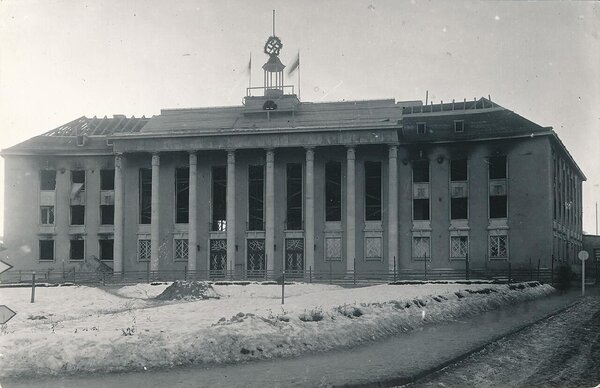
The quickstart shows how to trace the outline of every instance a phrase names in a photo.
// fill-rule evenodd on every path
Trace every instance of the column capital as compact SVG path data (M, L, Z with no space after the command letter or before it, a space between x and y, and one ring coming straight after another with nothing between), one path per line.
M389 144L389 149L388 147L389 153L389 158L397 158L398 145L396 144Z
M306 160L309 161L314 161L314 147L305 147L306 153Z
M347 146L347 159L351 159L354 160L355 158L355 147L353 146Z
M266 149L266 162L269 163L273 163L274 161L274 150L273 148L270 148Z
M195 151L189 151L189 164L192 165L196 165L197 163L197 155Z
M124 156L122 153L119 153L115 154L115 168L120 169L122 166L122 164Z
M230 163L235 163L235 149L227 149L227 162Z
M160 164L160 156L158 152L154 152L153 154L152 152L152 165L155 166L159 166Z

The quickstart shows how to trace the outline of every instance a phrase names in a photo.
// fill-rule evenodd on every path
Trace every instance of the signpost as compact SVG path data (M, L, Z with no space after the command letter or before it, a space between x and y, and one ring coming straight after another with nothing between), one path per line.
M587 251L581 250L578 254L578 258L581 260L582 264L582 272L581 270L582 281L581 285L582 289L582 296L586 295L585 294L585 261L588 259L589 255Z
M16 313L5 305L0 305L0 324L4 324L10 320L10 319L16 315Z
M16 313L5 305L0 305L0 324L4 324L10 320L10 319L16 315ZM0 260L0 274L9 270L14 267L9 264L5 262Z

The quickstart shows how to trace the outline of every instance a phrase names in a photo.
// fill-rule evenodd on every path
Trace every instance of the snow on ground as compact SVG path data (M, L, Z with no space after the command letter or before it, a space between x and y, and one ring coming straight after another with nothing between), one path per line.
M550 294L554 288L533 282L519 287L493 284L470 284L382 285L350 289L332 285L310 284L285 285L285 305L281 305L281 286L255 284L243 285L212 285L221 299L193 301L159 301L152 299L166 288L169 284L128 286L109 292L96 288L81 286L36 289L36 304L29 303L30 290L23 288L0 288L0 303L8 305L19 314L0 328L0 376L120 371L181 365L232 362L297 355L309 351L324 351L339 347L347 347L418 328L424 324L449 320Z

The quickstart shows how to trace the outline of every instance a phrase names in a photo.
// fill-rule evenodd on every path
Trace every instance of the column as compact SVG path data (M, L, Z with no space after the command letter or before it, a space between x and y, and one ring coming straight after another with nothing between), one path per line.
M355 147L347 147L347 157L346 202L346 251L347 271L354 271L354 262L356 253L355 250L355 240L356 230L355 225L356 221L355 216Z
M306 257L305 266L305 270L311 268L314 272L314 193L314 148L310 147L306 147L306 186L305 209L305 259Z
M197 156L195 152L189 152L189 196L188 243L188 271L194 273L197 269Z
M124 220L124 198L123 175L122 165L123 161L123 157L120 153L115 156L114 195L114 233L113 272L118 275L121 275L123 270L123 262Z
M150 268L152 272L157 272L159 268L159 252L160 246L159 223L159 190L160 184L159 179L160 157L158 153L152 153L152 175L151 210L151 261Z
M274 249L275 244L274 205L275 201L274 194L274 150L269 148L266 152L266 196L265 201L266 205L265 214L266 221L265 230L265 249L267 266L266 267L271 274L274 269L275 258Z
M398 185L397 160L397 146L392 144L389 148L388 167L388 190L389 188L388 197L388 262L390 271L394 271L394 260L396 260L396 266L398 263Z
M232 272L235 268L235 252L236 248L235 233L236 222L235 211L235 150L227 150L227 173L226 204L226 226L227 248L227 270Z

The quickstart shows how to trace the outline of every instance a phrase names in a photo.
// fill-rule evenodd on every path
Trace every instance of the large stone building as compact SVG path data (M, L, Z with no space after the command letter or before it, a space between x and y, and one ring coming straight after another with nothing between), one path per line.
M164 110L152 117L81 118L2 151L5 162L5 244L8 249L6 260L17 269L73 268L95 260L112 267L115 273L144 270L149 262L152 271L184 270L201 274L229 271L249 274L320 271L370 271L382 274L392 270L422 268L425 259L431 268L464 268L467 256L474 268L491 268L528 263L532 259L549 268L552 258L574 264L582 242L582 182L586 178L553 130L534 123L486 98L425 105L420 101L396 102L392 99L322 103L300 102L292 86L283 85L284 66L278 58L280 42L272 36L265 46L264 86L248 89L242 106Z

